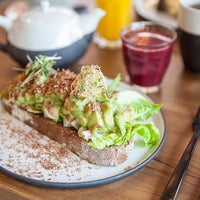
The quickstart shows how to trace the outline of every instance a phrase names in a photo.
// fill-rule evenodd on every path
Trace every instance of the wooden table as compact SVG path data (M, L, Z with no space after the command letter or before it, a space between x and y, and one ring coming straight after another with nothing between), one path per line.
M46 199L51 200L78 199L86 200L101 199L109 200L113 199L136 200L157 200L160 196L185 148L193 134L191 126L194 115L200 103L200 75L193 74L185 70L180 53L178 44L176 43L170 64L163 82L161 90L157 93L149 95L156 103L160 103L164 104L163 111L166 120L167 136L164 144L161 150L158 154L147 166L130 176L115 182L101 186L82 189L52 189L35 186L16 180L0 172L0 199L9 200L13 199L18 200L25 199L38 200L42 200ZM103 72L107 77L114 78L118 73L122 73L122 80L125 81L126 73L122 57L122 50L103 50L92 44L90 48L77 64L97 64L101 66ZM200 142L199 140L177 199L184 200L196 200L200 198ZM12 67L18 67L18 64L5 53L0 52L0 91L8 85L10 79L14 74ZM0 28L0 41L5 42L6 35L4 31Z

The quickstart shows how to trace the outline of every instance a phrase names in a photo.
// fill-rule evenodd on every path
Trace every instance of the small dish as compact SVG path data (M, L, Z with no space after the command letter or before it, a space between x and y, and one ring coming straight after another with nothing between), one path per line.
M176 18L168 15L169 14L163 13L165 12L158 11L156 7L158 3L158 0L135 0L134 2L136 11L140 16L148 20L154 21L162 23L164 23L173 27L176 28L178 27L178 23Z

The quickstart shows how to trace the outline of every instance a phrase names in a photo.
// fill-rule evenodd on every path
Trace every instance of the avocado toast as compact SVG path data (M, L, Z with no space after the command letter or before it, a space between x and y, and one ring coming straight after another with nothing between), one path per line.
M2 100L5 108L10 114L52 139L62 144L76 154L92 163L100 165L118 165L126 161L133 147L135 140L144 140L144 146L150 147L156 144L159 139L159 131L149 119L160 110L161 105L150 102L137 92L131 91L118 91L117 88L120 82L120 76L116 77L111 84L107 85L107 80L102 73L99 66L82 66L79 74L75 74L68 70L57 71L53 69L56 57L38 56L35 61L30 61L23 73L18 75L11 83L6 91L2 92Z

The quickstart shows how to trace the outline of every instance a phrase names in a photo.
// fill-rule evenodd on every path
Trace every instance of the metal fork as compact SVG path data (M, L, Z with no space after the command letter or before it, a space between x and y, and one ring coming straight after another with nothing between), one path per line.
M175 200L177 196L181 185L185 175L187 169L195 148L198 138L200 138L200 105L194 119L192 125L194 132L194 134L187 146L183 154L176 167L167 184L160 198L160 200Z

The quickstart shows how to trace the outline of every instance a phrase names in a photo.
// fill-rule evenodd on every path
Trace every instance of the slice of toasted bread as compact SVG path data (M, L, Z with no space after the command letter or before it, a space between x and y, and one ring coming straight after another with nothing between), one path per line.
M121 164L127 160L129 154L133 148L134 140L130 141L129 143L124 146L117 146L107 147L101 150L96 149L88 145L87 141L78 136L76 129L63 127L62 123L56 123L48 119L43 117L43 115L31 113L23 109L11 104L7 99L3 98L2 100L4 109L14 117L26 124L32 127L32 128L45 135L61 144L65 143L67 148L82 158L93 164L109 166L113 166Z

